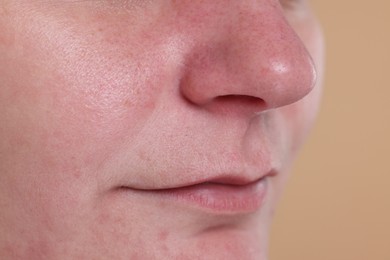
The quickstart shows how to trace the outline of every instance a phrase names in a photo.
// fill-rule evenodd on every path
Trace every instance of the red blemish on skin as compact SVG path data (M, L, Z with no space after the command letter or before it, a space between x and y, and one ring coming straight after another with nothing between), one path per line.
M161 242L163 242L167 240L169 233L166 231L160 231L158 235L158 240Z
M28 148L31 144L31 143L25 136L21 135L14 135L16 136L11 136L9 139L9 143L10 147L19 149L20 150L24 148Z
M39 240L37 241L31 241L26 253L27 259L50 259L50 246L48 242L47 241Z
M6 244L5 246L0 249L0 256L3 257L11 259L20 259L21 257L22 256L18 253L18 249L20 248L16 247L18 246Z
M167 245L167 241L169 234L169 232L165 230L158 232L158 240L161 246L161 250L167 252L169 255L169 250Z
M229 153L229 157L231 161L235 161L234 162L239 160L239 155L235 153L231 153L230 155Z
M15 40L15 37L13 31L9 28L11 27L6 24L10 22L6 20L6 19L10 17L10 12L7 7L7 3L2 3L0 7L0 42L0 46L2 45L8 47L13 45ZM1 26L3 24L5 24L5 26Z
M76 170L72 171L73 175L75 179L80 179L80 178L82 175L81 171L78 169L74 169Z
M148 153L142 150L138 152L138 155L141 160L147 162L151 162L152 160L148 154Z

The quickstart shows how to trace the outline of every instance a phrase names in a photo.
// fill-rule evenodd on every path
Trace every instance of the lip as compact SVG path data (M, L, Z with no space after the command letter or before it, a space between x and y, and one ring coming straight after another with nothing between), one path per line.
M159 197L159 198L181 204L186 207L190 207L213 213L224 214L239 214L252 213L258 211L263 206L267 192L268 182L268 176L266 176L250 183L242 184L234 184L223 182L205 182L181 187L155 190L145 190L143 191Z

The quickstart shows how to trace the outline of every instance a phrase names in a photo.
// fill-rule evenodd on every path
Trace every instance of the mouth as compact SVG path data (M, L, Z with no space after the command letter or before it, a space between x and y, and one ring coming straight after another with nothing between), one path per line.
M136 189L131 189L139 192L146 193L155 197L171 203L176 203L184 207L188 207L211 213L220 214L244 214L253 213L260 210L265 202L269 184L269 178L273 176L273 174L269 174L258 179L248 182L236 179L226 179L222 178L186 185L171 188L157 189L148 189L144 190Z

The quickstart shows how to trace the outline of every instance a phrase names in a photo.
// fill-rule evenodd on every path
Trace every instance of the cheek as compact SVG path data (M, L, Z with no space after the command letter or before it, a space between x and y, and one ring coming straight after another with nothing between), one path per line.
M102 166L116 151L122 145L124 139L137 135L158 105L159 96L163 87L159 82L167 82L166 70L156 74L158 67L152 65L161 63L155 55L145 53L148 49L120 48L115 49L105 41L97 42L84 36L81 32L70 32L55 24L51 24L58 37L52 38L42 34L39 27L46 26L38 21L31 29L18 35L18 46L0 46L0 53L3 58L0 63L0 204L5 206L0 221L11 230L6 234L24 233L26 238L29 233L34 241L40 241L36 234L50 237L52 232L66 235L67 232L83 232L74 230L84 213L88 212L103 179L107 179L111 176L100 176ZM143 72L141 68L153 68ZM48 227L56 230L46 232Z
M42 190L48 200L55 193L59 200L83 196L77 189L97 186L88 184L104 177L96 176L101 166L122 144L124 137L136 136L155 109L163 86L155 82L165 82L164 71L157 75L152 62L159 63L158 59L151 54L145 55L147 48L140 49L130 48L115 48L104 40L96 42L96 37L87 37L80 31L72 32L55 23L49 25L44 19L35 21L34 26L26 27L30 29L18 34L18 46L10 46L6 51L10 53L0 63L0 119L2 123L0 127L0 169L6 179L3 183L10 183L14 178L17 187L25 187L27 191L22 193L28 201L30 191L35 195L37 190ZM49 37L52 30L56 32L56 38ZM153 68L144 71L140 68ZM46 203L43 198L42 205Z
M131 39L116 39L125 42L130 46L114 45L110 43L113 39L108 42L105 37L100 41L95 40L100 38L94 35L85 37L81 31L62 35L63 37L54 43L50 52L59 54L48 63L53 65L49 73L50 77L44 79L42 88L51 88L50 98L52 99L51 113L56 120L52 121L63 136L59 139L67 141L78 137L82 140L74 140L76 145L80 141L89 142L95 149L100 146L107 152L105 145L115 146L115 140L125 135L135 136L149 116L153 112L158 101L162 86L155 84L159 82L165 82L162 73L157 74L153 63L159 63L151 53L146 53L149 49L128 48L132 46Z

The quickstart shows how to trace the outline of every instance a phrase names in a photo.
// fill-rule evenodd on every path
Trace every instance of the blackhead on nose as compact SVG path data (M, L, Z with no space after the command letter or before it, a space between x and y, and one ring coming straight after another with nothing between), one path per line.
M246 105L246 110L255 113L291 104L301 99L311 91L315 83L316 77L316 70L310 55L302 42L285 18L283 9L271 1L263 0L255 4L246 4L250 1L238 1L234 4L214 4L207 14L199 14L201 22L190 32L196 34L193 47L185 59L185 71L182 78L180 88L181 92L185 98L195 105L212 107L226 105L239 102L238 110ZM215 15L211 14L214 7Z

